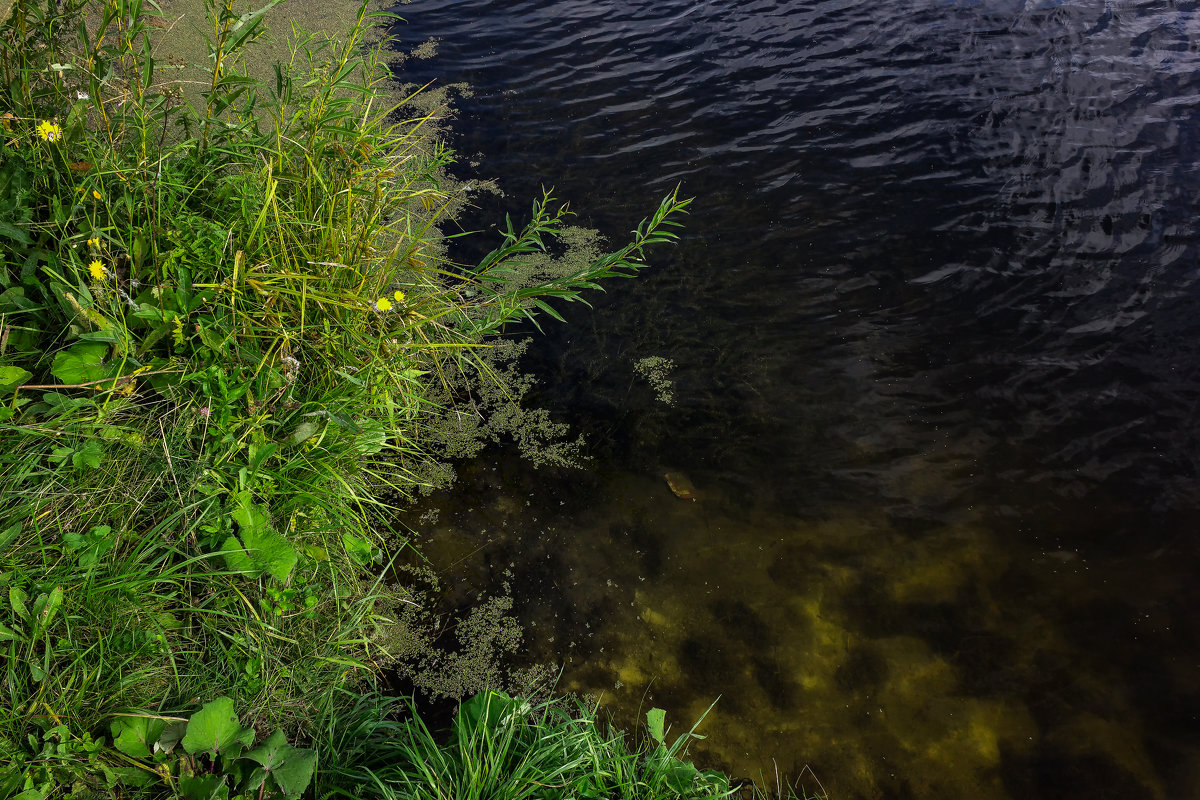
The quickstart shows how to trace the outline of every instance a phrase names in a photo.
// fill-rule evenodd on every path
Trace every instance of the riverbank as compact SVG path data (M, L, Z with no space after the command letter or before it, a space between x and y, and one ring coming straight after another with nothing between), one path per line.
M511 323L558 315L550 301L573 301L605 279L634 274L649 245L668 242L687 203L671 193L624 247L579 264L555 244L568 215L549 193L535 201L525 226L509 223L498 247L473 266L448 263L436 225L451 219L456 202L441 171L453 156L429 136L433 116L377 104L390 79L365 6L341 35L297 33L265 78L253 70L268 13L217 6L206 20L204 54L164 58L155 37L181 22L131 0L115 0L101 7L74 1L48 11L15 2L0 29L6 86L0 195L4 266L0 278L0 475L7 490L0 504L0 645L5 671L0 727L0 797L315 796L713 796L729 792L729 780L681 761L690 734L668 737L661 712L652 711L637 746L601 729L593 709L531 703L492 690L463 705L448 737L431 732L402 701L382 695L380 671L422 635L402 620L415 597L385 576L405 540L380 526L389 509L430 481L456 449L497 434L478 411L506 412L522 391L518 374L499 368L495 337Z

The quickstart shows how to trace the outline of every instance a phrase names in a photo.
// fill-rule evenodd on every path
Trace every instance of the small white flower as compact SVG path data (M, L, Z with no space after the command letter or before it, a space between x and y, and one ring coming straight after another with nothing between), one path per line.
M297 377L300 366L300 361L293 356L287 355L282 357L282 373L284 381L289 384L294 383Z
M77 100L86 100L90 99L89 93L85 91L76 91L76 96Z

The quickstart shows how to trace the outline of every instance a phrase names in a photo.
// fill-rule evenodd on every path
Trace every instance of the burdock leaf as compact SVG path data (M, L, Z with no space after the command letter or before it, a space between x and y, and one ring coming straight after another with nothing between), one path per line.
M231 512L231 516L238 525L242 543L254 568L266 571L281 582L287 579L298 560L296 552L287 539L272 529L266 515L259 506L251 501L249 492L242 492L238 498L238 506ZM231 567L244 571L244 565L234 566L231 562ZM225 550L230 549L227 541Z
M76 384L99 380L108 377L108 371L103 364L103 360L109 349L107 344L96 342L79 342L70 348L55 355L50 372L64 384Z
M229 569L251 578L257 578L263 571L257 567L251 558L243 548L241 543L236 537L230 536L224 542L222 546L222 554L226 564Z
M114 719L110 726L114 746L122 752L136 758L151 758L152 749L166 726L166 720L147 716L119 716Z
M243 535L243 541L251 559L256 566L265 570L281 582L286 581L298 560L296 551L283 536L268 528L264 528Z
M288 758L288 752L294 749L287 743L286 738L281 730L277 730L270 737L257 747L243 755L243 758L252 760L260 764L268 771L274 770Z
M220 697L206 704L190 718L182 742L185 751L190 754L206 752L215 757L239 742L243 737L243 730L235 713L233 700L227 697Z
M289 797L299 797L309 786L317 764L317 753L313 750L292 748L286 761L278 766L271 774L280 791Z
M262 779L271 778L281 792L290 797L296 797L304 792L311 780L316 763L317 756L315 751L296 748L288 744L282 731L277 731L255 749L244 754L243 758L252 760L261 765ZM259 769L254 772L259 775Z
M0 391L6 392L24 383L33 374L28 371L19 367L11 366L0 367Z

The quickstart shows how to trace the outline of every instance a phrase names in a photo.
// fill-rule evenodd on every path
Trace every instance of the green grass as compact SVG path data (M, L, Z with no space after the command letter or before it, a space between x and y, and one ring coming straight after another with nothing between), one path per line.
M369 692L343 698L337 710L328 716L326 731L315 745L325 759L325 770L316 778L317 795L330 797L427 800L663 800L734 797L763 799L808 796L776 779L774 792L752 785L735 786L721 772L700 769L686 759L688 744L705 737L696 732L703 718L682 734L672 735L662 710L650 709L638 739L612 728L601 717L597 707L566 699L534 702L489 690L461 704L447 730L433 732L422 720L409 700Z
M126 796L355 796L349 788L382 797L718 797L730 788L721 776L684 766L660 739L647 750L626 750L622 736L601 732L592 710L536 706L492 693L463 707L450 744L439 743L404 701L381 698L372 687L389 654L396 609L410 600L403 586L382 581L399 542L379 535L371 524L388 500L418 489L447 414L473 406L465 385L517 392L487 357L489 342L514 323L533 323L607 279L635 274L647 246L668 241L687 202L672 194L633 232L627 245L576 268L550 258L568 215L549 193L535 201L523 226L508 222L497 248L476 265L450 264L437 226L459 202L441 181L452 154L436 141L430 117L375 104L388 73L368 36L386 17L361 8L352 29L339 38L296 33L267 81L246 70L268 9L235 9L231 0L210 4L205 82L155 56L156 9L142 0L14 0L0 29L0 340L0 764L0 797Z

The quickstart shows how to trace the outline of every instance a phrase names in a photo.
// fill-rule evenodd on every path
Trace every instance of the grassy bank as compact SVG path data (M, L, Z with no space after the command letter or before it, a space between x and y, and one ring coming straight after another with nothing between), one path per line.
M462 707L451 731L432 735L404 701L383 697L375 681L411 632L398 622L410 594L383 576L403 541L378 532L388 504L411 496L446 457L447 424L479 430L480 396L514 399L521 389L496 360L496 336L512 323L534 321L606 279L636 273L646 246L667 241L687 202L669 195L621 248L576 268L557 242L568 215L547 193L478 265L450 264L438 228L458 202L440 178L451 155L429 135L430 118L375 104L388 75L381 47L363 44L380 18L361 9L351 30L337 38L296 33L265 81L246 70L266 9L209 6L203 74L157 55L154 33L166 23L142 0L15 2L0 26L0 149L0 666L0 799L69 796L625 797L716 796L730 790L724 777L685 766L653 715L643 746L631 749L588 711L487 693Z

